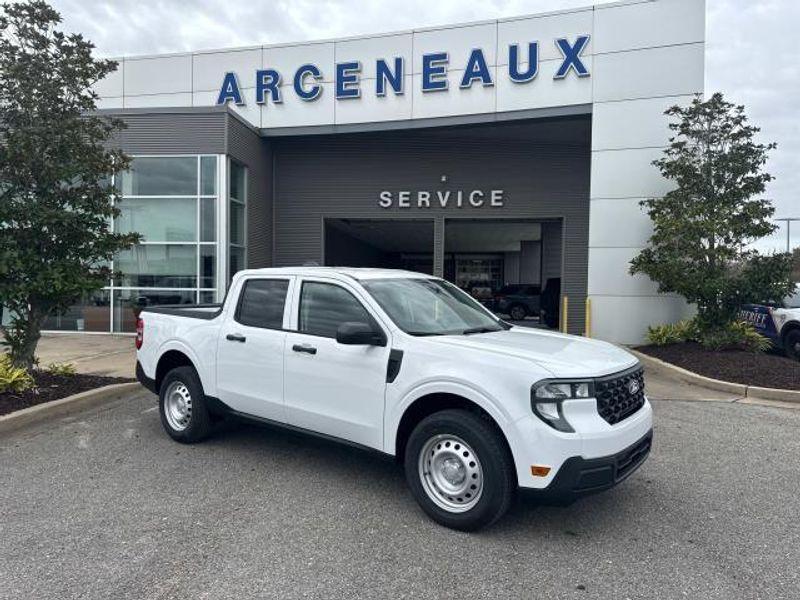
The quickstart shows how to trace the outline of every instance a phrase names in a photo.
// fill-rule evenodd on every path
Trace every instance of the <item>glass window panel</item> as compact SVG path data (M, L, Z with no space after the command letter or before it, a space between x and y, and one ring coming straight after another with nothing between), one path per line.
M201 245L200 248L200 287L205 288L214 288L216 284L215 280L216 270L216 246Z
M214 291L205 290L199 292L199 303L204 304L212 304L216 302L216 292Z
M216 195L216 157L212 156L203 156L200 158L201 195Z
M349 292L340 286L326 283L307 282L302 285L300 302L299 331L313 335L335 338L338 327L345 322L359 322L371 324L371 318L360 302Z
M271 329L281 329L283 325L284 308L289 282L288 280L251 280L246 283L236 315L236 320L243 325Z
M216 198L202 198L200 201L201 212L200 216L201 226L201 241L208 242L216 240Z
M196 200L192 198L124 198L117 203L121 213L115 220L115 230L122 233L131 232L140 232L146 241L193 241L197 239L196 228Z
M246 169L241 165L232 161L230 164L231 166L230 181L230 197L245 203L246 200L245 195L245 181Z
M230 206L230 224L229 241L231 244L244 245L244 233L245 207L242 205L231 201Z
M63 314L50 316L46 321L43 327L44 330L74 331L108 332L110 325L110 292L106 290L100 290L92 294L85 300L68 308Z
M148 306L179 304L195 304L197 292L193 290L187 291L139 289L131 290L114 290L113 327L114 332L135 332L136 319L143 307Z
M197 245L138 245L117 255L114 265L115 270L122 272L115 285L135 287L197 287Z
M245 256L244 248L230 247L229 252L229 278L232 278L235 273L245 268L244 264Z
M122 174L118 178L121 182L121 191L123 195L197 195L197 157L142 157L133 159L130 169Z

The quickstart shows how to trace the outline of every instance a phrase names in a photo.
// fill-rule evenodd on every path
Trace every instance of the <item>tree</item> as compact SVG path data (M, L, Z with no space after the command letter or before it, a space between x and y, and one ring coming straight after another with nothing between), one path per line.
M762 170L770 150L776 147L775 143L763 144L754 141L759 128L749 125L743 107L727 102L719 92L707 100L696 97L687 107L673 106L664 113L675 119L669 126L674 133L663 157L653 162L664 177L674 182L676 187L661 198L648 199L641 203L653 221L654 231L649 241L649 246L631 261L630 272L645 274L655 281L661 293L678 293L697 306L697 323L701 330L707 332L722 328L734 321L739 305L749 302L780 301L792 288L790 275L791 263L788 254L760 255L750 247L752 242L773 232L777 227L771 220L774 210L771 201L759 197L772 176Z
M14 365L31 368L42 326L49 315L60 313L89 293L106 285L111 274L107 265L116 252L129 247L140 238L135 234L113 233L109 224L118 211L114 204L118 197L110 183L111 175L127 168L129 160L122 152L106 147L113 134L125 125L120 121L95 114L97 96L91 85L116 69L115 61L93 59L93 45L78 34L67 35L56 29L62 17L43 0L30 1L2 5L0 15L0 301L11 314L11 321L4 334Z

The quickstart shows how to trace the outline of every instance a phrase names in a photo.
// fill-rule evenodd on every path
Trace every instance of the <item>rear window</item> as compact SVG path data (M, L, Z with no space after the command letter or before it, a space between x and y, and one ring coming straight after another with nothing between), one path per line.
M270 280L254 279L246 281L237 311L236 321L247 326L271 329L281 329L283 325L284 308L289 282L288 280Z

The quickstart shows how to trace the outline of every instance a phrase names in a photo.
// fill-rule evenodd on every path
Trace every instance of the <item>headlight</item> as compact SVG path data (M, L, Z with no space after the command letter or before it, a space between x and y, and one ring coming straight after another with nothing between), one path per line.
M593 382L585 380L579 381L555 380L545 380L533 385L531 392L531 403L533 412L545 423L562 432L574 432L574 430L564 418L562 404L564 400L589 398L594 395Z

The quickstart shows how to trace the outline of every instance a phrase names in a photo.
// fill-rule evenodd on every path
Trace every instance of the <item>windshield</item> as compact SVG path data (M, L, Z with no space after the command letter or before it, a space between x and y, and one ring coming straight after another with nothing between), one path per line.
M492 315L467 294L455 286L443 280L431 279L393 278L362 281L362 285L375 299L392 320L404 331L413 335L436 335L482 333L505 329L509 327Z

